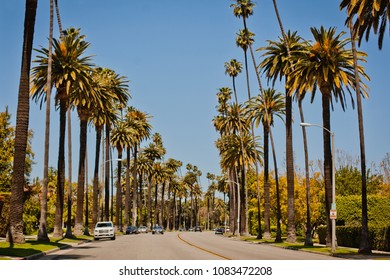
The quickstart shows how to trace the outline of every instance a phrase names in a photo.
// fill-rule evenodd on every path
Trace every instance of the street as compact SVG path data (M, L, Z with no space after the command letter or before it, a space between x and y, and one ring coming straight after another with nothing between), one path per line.
M90 242L71 248L54 252L40 258L46 260L54 259L57 260L333 260L340 260L339 258L300 251L288 250L264 244L257 244L241 241L223 236L214 234L214 232L166 232L162 235L143 234L131 235L117 235L116 240L104 239Z

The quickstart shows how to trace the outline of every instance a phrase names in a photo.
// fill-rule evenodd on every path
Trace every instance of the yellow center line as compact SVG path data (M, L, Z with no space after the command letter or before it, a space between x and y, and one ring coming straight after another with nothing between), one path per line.
M179 239L189 245L206 252L219 257L227 260L232 260L232 259L219 254L206 249L191 243L183 239L180 235L180 233L178 233L177 236Z

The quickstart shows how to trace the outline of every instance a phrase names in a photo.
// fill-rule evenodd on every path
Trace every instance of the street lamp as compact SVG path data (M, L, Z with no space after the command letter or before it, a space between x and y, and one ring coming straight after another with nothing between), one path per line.
M237 206L238 210L237 221L237 236L240 236L240 203L241 205L240 196L240 184L237 182L229 180L226 181L226 183L232 183L237 185L237 191L238 189L237 196Z
M332 145L331 149L332 163L332 200L330 212L329 214L330 216L332 228L332 249L331 247L332 253L335 253L336 247L336 224L337 212L336 208L335 191L335 156L334 132L333 132L326 128L318 124L304 123L299 124L303 127L308 127L313 126L320 127L331 135L331 141Z

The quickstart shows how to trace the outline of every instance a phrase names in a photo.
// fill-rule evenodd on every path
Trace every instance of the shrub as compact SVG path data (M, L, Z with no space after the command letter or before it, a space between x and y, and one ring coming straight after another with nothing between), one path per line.
M337 242L338 246L342 246L355 248L359 248L360 239L361 233L361 226L337 226L336 229L336 234ZM372 250L390 251L390 226L385 227L369 227L369 242ZM320 226L317 230L318 235L320 244L326 244L326 226Z

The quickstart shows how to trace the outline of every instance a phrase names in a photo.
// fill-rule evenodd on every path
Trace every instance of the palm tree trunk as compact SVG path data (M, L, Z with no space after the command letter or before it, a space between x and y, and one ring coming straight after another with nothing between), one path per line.
M306 129L303 125L302 127L303 143L304 147L305 167L305 174L306 196L306 231L305 246L312 246L313 244L311 232L311 217L310 196L310 182L309 167L308 150L306 133ZM301 124L305 122L302 105L302 100L304 100L300 97L299 96L298 105L300 114L301 122Z
M60 130L58 162L57 188L56 199L55 223L54 228L53 237L63 237L62 228L63 207L64 201L64 195L65 173L65 140L66 122L67 100L67 96L64 88L60 88L58 93L60 101Z
M68 128L68 134L67 132L68 138L68 180L67 201L67 227L65 235L68 238L73 238L71 223L72 215L72 194L73 196L72 189L72 151L71 120L71 112L69 107L67 111L68 120L67 124Z
M274 165L275 173L276 190L277 208L277 230L276 235L275 242L282 242L281 223L282 216L281 214L280 195L279 181L278 172L277 161L276 156L276 152L274 143L273 136L271 128L269 129L271 143L273 156Z
M50 240L47 233L47 199L48 183L49 155L50 133L50 105L52 85L51 83L52 61L52 51L53 29L53 0L50 0L50 17L48 57L47 83L46 102L46 112L45 121L46 119L45 128L45 139L44 162L44 170L43 183L41 203L41 211L40 220L37 239L39 241L48 241Z
M116 199L116 227L118 231L122 232L122 219L121 215L122 211L122 191L121 180L122 160L122 150L118 150L118 161L117 180Z
M332 230L330 217L330 213L332 198L332 165L331 136L329 132L324 129L323 132L324 157L324 170L325 192L326 219L327 224L326 245L331 248L331 236ZM330 102L329 97L331 92L329 91L322 90L322 107L323 127L330 131Z
M77 192L76 215L74 232L75 236L83 234L83 221L84 207L85 171L86 150L87 132L87 118L80 113L80 141L79 156L80 154L79 160L78 177Z
M102 130L102 126L97 126L96 129L96 135L95 156L94 176L93 181L93 201L92 218L92 222L94 226L97 222L98 220L99 204L99 168L100 152L101 142Z
M150 230L152 225L152 223L151 225L152 219L151 201L151 180L152 180L151 176L149 176L148 183L148 191L147 208L147 225Z
M24 243L25 241L23 233L23 197L25 181L24 175L25 167L25 161L27 145L29 121L29 94L31 57L34 33L35 21L37 5L37 0L26 0L26 5L24 29L23 48L21 73L19 86L19 90L17 111L15 135L15 147L13 169L13 176L11 189L10 212L10 225L7 237L7 240L11 243Z
M105 141L105 151L106 155L105 159L105 195L104 202L105 200L104 207L105 207L104 212L105 219L107 222L110 218L110 123L108 122L106 123L105 134L106 134Z
M134 145L134 150L133 177L133 214L132 225L135 226L136 226L137 214L137 144Z
M270 222L270 193L269 172L269 131L268 124L263 124L264 138L264 191L264 238L266 239L270 239L271 237Z
M164 211L165 205L164 207L165 201L164 197L165 195L166 181L164 180L162 187L161 203L160 208L160 217L159 222L162 227L163 225L165 216Z
M86 147L85 164L85 216L85 220L84 235L88 236L90 235L89 230L89 197L88 178L88 150Z
M124 226L126 229L129 224L129 220L130 202L130 149L128 146L126 152L127 153L126 164L126 182L125 201L125 205L124 222Z
M364 254L368 254L372 253L369 242L368 233L368 217L367 194L366 164L365 155L365 146L364 133L363 118L362 105L360 91L360 81L358 69L357 53L356 48L355 39L355 35L352 28L352 24L350 22L350 31L352 40L351 40L353 55L354 63L354 67L356 87L356 93L358 112L358 123L359 129L360 149L361 165L362 185L362 225L361 236L359 246L359 253Z

